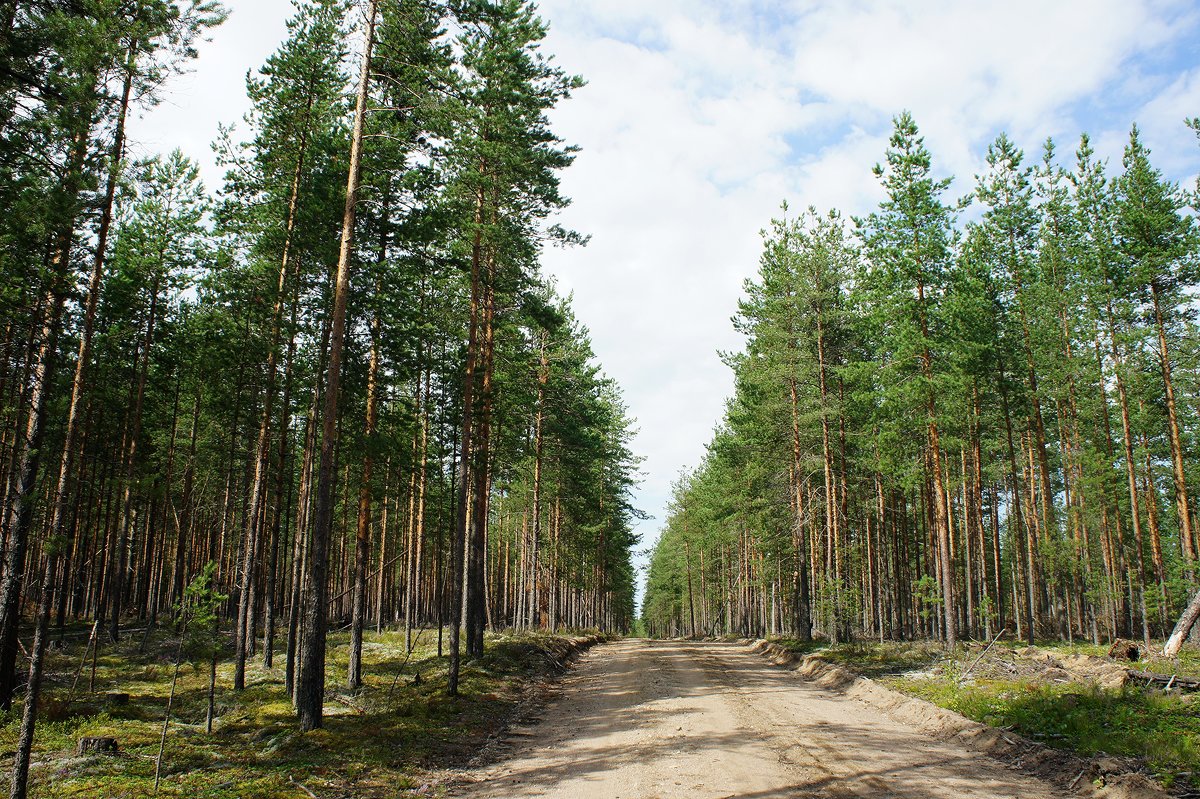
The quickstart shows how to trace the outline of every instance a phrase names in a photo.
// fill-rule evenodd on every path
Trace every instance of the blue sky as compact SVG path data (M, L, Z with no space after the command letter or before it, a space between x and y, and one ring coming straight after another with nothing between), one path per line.
M1200 168L1200 145L1181 120L1200 114L1200 3L1167 0L544 0L539 8L552 27L546 48L565 69L583 75L590 83L553 114L556 131L583 151L562 182L574 203L559 221L592 237L588 248L547 252L545 266L574 300L606 371L620 383L641 430L634 446L646 459L639 505L654 517L640 528L647 545L657 536L673 478L698 463L732 383L716 352L740 348L730 323L744 280L756 271L761 230L783 201L864 214L880 196L870 167L882 158L893 115L911 109L943 174L956 176L951 195L968 194L989 142L1003 129L1034 158L1048 135L1056 140L1060 157L1070 158L1084 129L1116 169L1130 125L1137 121L1157 163L1171 178L1192 185ZM175 81L164 104L132 126L135 155L179 147L202 163L210 187L220 182L209 148L219 122L237 122L246 107L243 78L279 44L291 6L287 0L226 0L233 16L202 50L193 73Z

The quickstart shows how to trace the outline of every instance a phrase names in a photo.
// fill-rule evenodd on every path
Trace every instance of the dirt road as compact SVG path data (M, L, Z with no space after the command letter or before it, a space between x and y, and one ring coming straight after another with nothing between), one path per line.
M580 662L540 721L511 731L509 750L498 755L496 764L468 776L476 781L451 794L476 799L547 797L554 799L792 799L839 798L1052 799L1062 794L1051 786L1008 769L998 761L935 741L855 700L823 690L735 644L629 640L593 648Z

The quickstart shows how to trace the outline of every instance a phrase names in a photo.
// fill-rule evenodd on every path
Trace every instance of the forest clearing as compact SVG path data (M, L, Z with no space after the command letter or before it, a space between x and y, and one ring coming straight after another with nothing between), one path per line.
M807 796L990 797L1071 795L1139 799L1193 796L1200 785L1194 765L1200 744L1199 695L1148 689L1128 673L1163 663L1130 663L1062 647L1030 648L977 645L950 659L936 643L822 645L796 642L622 640L604 644L602 636L488 635L486 657L464 666L457 698L446 696L447 656L438 656L437 629L425 629L408 654L402 631L369 636L364 646L365 684L358 692L331 691L322 732L299 733L280 669L248 668L246 690L216 694L213 730L207 731L209 662L185 657L174 688L175 639L168 632L131 636L126 644L95 659L75 629L66 648L53 654L42 710L48 716L31 776L32 795L50 798L172 796L259 799L308 796L379 798L460 796L469 797ZM348 665L348 635L332 634L329 667L339 673ZM13 746L18 727L9 724L0 735L0 747ZM1184 661L1179 675L1200 677L1200 661ZM79 743L110 740L114 749L83 751ZM982 737L971 719L998 727L995 738ZM217 674L223 685L233 677L228 663Z

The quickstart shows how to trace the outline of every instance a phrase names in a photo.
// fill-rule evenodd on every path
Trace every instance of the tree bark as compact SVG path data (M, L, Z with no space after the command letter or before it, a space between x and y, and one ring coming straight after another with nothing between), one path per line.
M371 321L371 347L369 359L364 439L365 447L359 491L354 570L351 635L347 685L350 690L358 690L362 685L362 648L367 598L367 575L370 558L370 538L372 507L373 447L378 415L377 410L377 398L379 363L379 342L381 334L381 323L377 311ZM386 239L380 251L379 263L381 267L386 259ZM379 284L377 280L375 293L379 294Z
M1164 386L1168 419L1168 425L1181 547L1189 582L1195 583L1196 540L1193 532L1183 454L1183 448L1172 376L1171 364L1160 299L1160 293L1157 284L1151 281L1150 285L1159 344L1159 357Z
M944 638L947 649L954 649L957 643L952 555L947 514L947 501L944 478L942 473L941 450L935 396L932 384L933 377L931 353L926 343L922 350L921 356L923 375L930 382L926 402L928 434L934 486L935 521L939 548L941 552L940 574L943 596ZM924 311L925 291L923 282L918 278L917 285L918 301L921 307L920 318L921 333L925 342L929 340L928 320Z
M486 543L489 519L491 474L491 437L493 397L496 293L496 266L494 253L489 250L485 270L483 321L483 338L481 352L482 379L480 385L478 407L476 415L476 464L473 474L474 480L472 505L473 517L468 540L466 587L466 616L467 654L474 658L482 657L484 650L484 635L486 623Z
M1140 501L1137 486L1130 413L1127 393L1123 375L1123 363L1118 344L1114 315L1110 302L1108 314L1111 352L1121 414L1126 473L1131 505L1131 522L1134 534L1137 566L1138 597L1141 609L1143 642L1147 650L1151 648L1148 616L1145 598L1144 538L1142 530Z
M141 437L145 396L157 318L162 269L165 253L161 251L151 289L150 306L146 328L142 343L141 364L135 389L126 449L124 455L124 478L115 534L118 545L111 562L113 567L109 580L109 636L114 643L119 639L120 625L126 579L129 566L127 561L130 535L132 526L134 482L137 463L139 441Z
M1184 641L1200 617L1200 592L1197 592L1181 615L1164 647L1164 656L1173 658L1177 656Z
M270 457L271 433L283 312L288 278L291 271L291 248L298 208L300 187L308 140L306 128L301 133L296 163L293 171L285 222L284 239L271 316L263 403L255 451L254 470L245 522L244 541L236 632L234 690L243 690L245 686L245 669L250 635L250 620L253 609L254 553L257 549L265 500ZM311 95L308 99L308 109L313 104Z
M57 363L57 349L71 263L71 251L75 234L75 212L82 186L82 173L88 149L88 137L77 133L72 143L71 161L64 184L70 210L63 220L54 245L50 266L51 283L46 292L42 323L29 381L28 408L23 436L16 446L16 468L7 498L7 526L2 576L0 580L0 711L9 709L16 688L15 673L20 600L30 530L32 523L37 477L42 451L50 389Z
M450 581L451 602L450 627L450 658L447 691L450 696L457 696L461 663L460 640L464 606L463 589L464 556L471 518L469 513L472 479L472 465L474 450L473 434L475 427L476 371L478 366L482 307L485 301L482 292L483 247L482 230L484 193L480 190L476 193L475 224L471 261L471 298L466 359L463 388L463 407L459 461L462 474L457 491L457 517L451 546Z

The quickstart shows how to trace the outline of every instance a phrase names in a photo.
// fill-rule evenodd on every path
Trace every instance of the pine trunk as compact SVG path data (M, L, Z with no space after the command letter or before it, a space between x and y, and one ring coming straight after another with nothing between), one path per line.
M349 173L331 320L329 363L322 423L321 449L317 478L317 496L311 535L301 648L296 686L296 704L302 732L322 726L325 673L328 589L328 546L332 525L341 369L343 356L354 231L359 193L361 162L375 29L380 0L369 0L363 59L357 94L355 118L351 141Z

